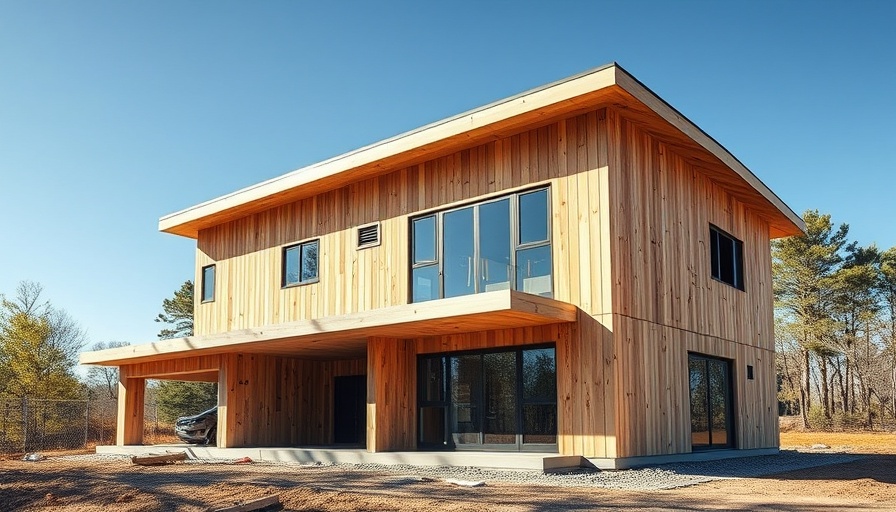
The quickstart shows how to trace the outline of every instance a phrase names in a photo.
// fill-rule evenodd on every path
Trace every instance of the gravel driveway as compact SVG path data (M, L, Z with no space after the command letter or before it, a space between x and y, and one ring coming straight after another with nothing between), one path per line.
M649 491L678 488L717 480L755 477L858 460L863 455L839 453L807 452L783 449L780 454L709 461L666 464L633 469L612 471L582 470L566 473L548 474L532 471L491 470L472 467L427 467L404 465L355 464L304 464L260 461L251 463L255 471L309 470L326 467L331 471L358 472L370 472L394 474L393 485L398 486L419 482L424 478L439 480L455 479L470 482L498 482L516 484L565 487L596 487L610 489L636 491ZM110 455L77 455L53 458L75 462L109 460L127 460L128 456ZM185 461L184 465L209 465L232 464L230 459L198 459Z

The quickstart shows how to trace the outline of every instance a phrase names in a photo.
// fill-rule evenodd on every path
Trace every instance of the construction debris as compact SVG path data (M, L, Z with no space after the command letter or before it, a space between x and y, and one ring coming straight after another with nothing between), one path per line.
M35 452L36 453L30 453L24 456L23 461L29 461L34 462L43 460L47 457L39 453Z
M176 453L172 453L159 455L148 454L150 455L135 456L131 457L131 462L137 465L150 466L170 464L186 460L188 455L184 452L180 452Z
M455 485L459 486L468 487L478 487L485 486L485 482L481 481L473 481L453 479L446 479L445 482Z
M234 505L223 508L213 509L209 509L213 512L249 512L263 509L267 507L280 504L279 497L278 495L274 495L250 501L240 502Z

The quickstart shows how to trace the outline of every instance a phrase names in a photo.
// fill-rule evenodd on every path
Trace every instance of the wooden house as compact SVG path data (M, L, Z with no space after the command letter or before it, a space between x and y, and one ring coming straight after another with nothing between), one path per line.
M602 466L618 467L683 454L742 455L777 451L778 436L770 239L802 233L803 221L732 154L615 63L423 127L163 217L159 230L196 240L195 336L81 354L81 363L121 367L117 445L141 444L145 379L213 381L219 383L218 447L364 446L368 452L448 450L535 451L586 457Z

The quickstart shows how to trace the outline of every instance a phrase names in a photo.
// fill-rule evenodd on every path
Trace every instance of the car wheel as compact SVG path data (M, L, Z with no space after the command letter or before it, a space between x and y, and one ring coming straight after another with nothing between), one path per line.
M216 426L208 431L204 444L207 445L216 445L217 435L217 431Z

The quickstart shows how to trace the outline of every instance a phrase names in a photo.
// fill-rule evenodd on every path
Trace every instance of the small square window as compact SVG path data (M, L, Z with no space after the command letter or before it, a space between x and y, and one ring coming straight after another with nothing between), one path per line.
M710 230L711 272L714 279L730 285L740 290L744 291L743 242L711 225Z
M304 242L283 248L282 281L282 286L285 287L311 283L318 281L319 254L319 240L312 240L314 241Z
M215 293L215 272L216 268L215 265L209 265L202 268L201 297L201 302L210 302L214 301Z
M754 369L752 365L747 365L747 379L750 380L754 380Z

